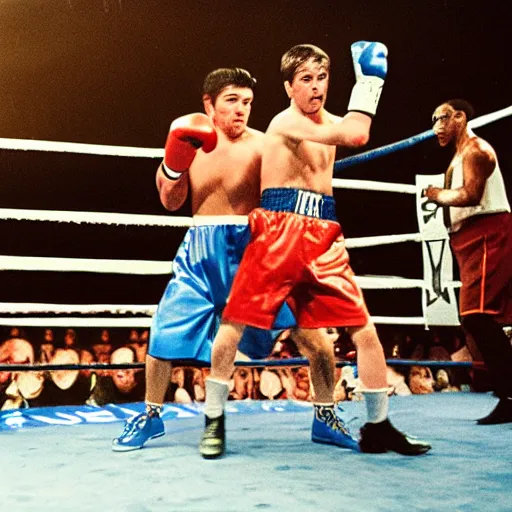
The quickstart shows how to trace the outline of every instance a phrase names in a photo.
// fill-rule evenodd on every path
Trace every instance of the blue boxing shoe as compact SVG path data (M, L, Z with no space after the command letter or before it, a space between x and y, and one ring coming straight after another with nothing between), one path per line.
M354 438L344 423L342 419L337 416L333 405L322 405L314 404L314 418L312 428L312 442L335 445L344 448L351 449L355 451L360 451L358 440Z
M112 441L112 450L117 452L130 451L142 448L147 441L161 437L165 434L165 429L163 421L159 415L151 416L144 412L127 420L123 431L121 435Z

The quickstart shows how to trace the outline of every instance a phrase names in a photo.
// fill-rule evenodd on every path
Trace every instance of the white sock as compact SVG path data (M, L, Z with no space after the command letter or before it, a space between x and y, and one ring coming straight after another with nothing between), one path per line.
M387 389L384 390L380 389L374 390L364 390L363 392L366 404L368 421L370 423L379 423L387 419L388 413L388 407L389 399L387 393Z
M229 383L224 381L208 378L206 378L205 387L206 392L204 413L210 418L218 418L224 413L224 409L229 393Z

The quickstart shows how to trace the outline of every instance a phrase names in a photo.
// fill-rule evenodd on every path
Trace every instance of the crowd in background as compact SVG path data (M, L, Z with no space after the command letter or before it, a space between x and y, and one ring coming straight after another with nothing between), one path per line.
M403 395L465 390L486 391L491 388L485 368L452 367L393 364L393 360L466 361L481 361L481 357L470 338L457 328L442 328L427 330L421 327L379 326L379 331L389 364L388 369L389 394ZM133 368L112 370L90 369L9 372L0 370L0 409L83 404L101 406L110 403L123 403L143 401L145 390L144 369ZM78 333L72 329L56 330L31 328L26 332L18 328L9 328L0 340L0 364L50 364L129 363L144 362L149 336L149 330L124 329L102 330L84 329ZM261 367L238 366L231 380L230 400L258 399L280 399L311 400L313 392L307 366L282 366ZM360 399L356 362L357 355L355 348L342 329L330 328L325 331L332 338L336 359L353 363L337 368L335 397L336 401ZM208 368L178 366L173 368L165 401L180 403L187 403L205 400L204 381L209 372ZM293 339L293 333L287 329L278 337L269 359L301 358Z

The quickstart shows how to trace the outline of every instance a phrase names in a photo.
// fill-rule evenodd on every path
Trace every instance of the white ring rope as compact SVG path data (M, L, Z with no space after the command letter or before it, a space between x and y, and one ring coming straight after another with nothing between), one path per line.
M196 224L191 217L175 217L163 215L132 214L122 213L71 211L40 210L0 208L0 220L37 221L45 221L82 224L130 225L135 226L168 227L189 227ZM354 189L415 194L419 191L415 185L401 184L363 180L333 179L333 187L341 189Z
M350 249L374 246L406 242L421 242L422 238L420 233L414 233L410 234L383 235L346 239L346 247Z
M152 317L121 318L99 317L0 317L0 325L8 326L27 327L65 327L69 328L76 327L117 328L115 327L136 328L150 328L152 323ZM412 325L425 325L426 321L424 317L393 317L375 316L370 319L376 324L401 325L399 324Z
M381 182L366 180L343 179L335 178L332 180L333 188L346 189L368 190L375 191L396 192L400 193L415 194L418 192L417 187L414 185L389 183L390 182Z
M5 220L30 221L44 221L81 224L129 225L135 226L162 227L189 227L193 225L193 219L189 217L174 217L162 215L151 215L99 212L65 211L19 209L0 208L0 219Z
M163 158L164 154L164 149L160 148L139 148L123 146L100 145L92 144L62 142L50 141L37 141L29 139L18 139L0 138L0 148L11 150L36 151L41 151L61 153L69 153L127 157L158 158Z
M20 326L37 327L93 327L104 328L108 327L145 328L151 328L152 318L148 317L124 318L94 317L0 317L0 325L22 327Z
M114 305L108 304L70 305L47 303L0 303L0 314L39 314L44 313L67 314L77 313L84 314L92 314L109 313L121 315L128 314L151 316L155 313L157 305Z
M172 273L172 262L168 261L132 260L100 259L72 258L38 257L16 256L0 256L0 270L25 271L79 272L123 274L142 275L162 275Z
M124 146L117 146L48 141L37 141L29 139L22 139L0 138L0 149L34 151L43 151L85 154L130 157L155 158L163 158L164 154L164 150L160 148L136 148ZM468 124L470 128L477 128L512 115L512 105L498 111L481 116L470 121Z

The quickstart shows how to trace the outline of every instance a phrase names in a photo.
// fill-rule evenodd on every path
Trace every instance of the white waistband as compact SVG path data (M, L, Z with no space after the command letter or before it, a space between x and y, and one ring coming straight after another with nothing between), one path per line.
M194 215L193 218L193 226L218 225L248 225L248 217L245 215L220 215L216 216L202 215Z

